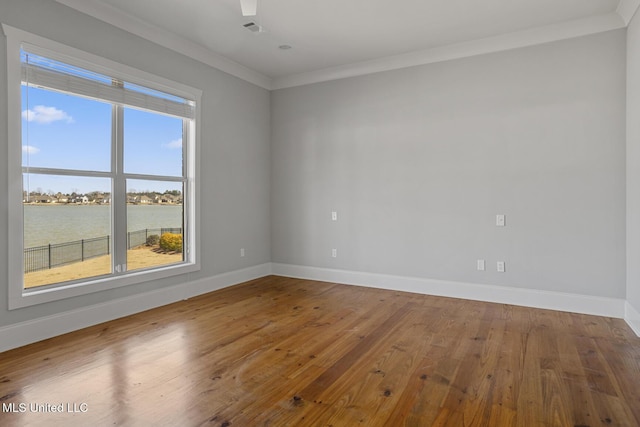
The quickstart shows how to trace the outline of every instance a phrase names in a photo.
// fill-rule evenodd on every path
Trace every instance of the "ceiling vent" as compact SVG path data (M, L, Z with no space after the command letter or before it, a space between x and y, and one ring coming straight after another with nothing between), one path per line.
M249 22L249 23L242 25L250 31L255 33L260 32L262 32L262 27L258 25L254 22Z

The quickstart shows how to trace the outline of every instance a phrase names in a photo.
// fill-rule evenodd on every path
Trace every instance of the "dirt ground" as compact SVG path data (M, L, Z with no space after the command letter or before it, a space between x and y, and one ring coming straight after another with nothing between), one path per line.
M24 275L25 288L29 288L49 284L97 276L110 273L111 265L110 256L107 255L80 262L45 270L28 273ZM177 263L182 261L182 254L176 253L169 254L156 252L152 249L144 246L138 248L132 249L127 252L127 270L129 271L149 267Z

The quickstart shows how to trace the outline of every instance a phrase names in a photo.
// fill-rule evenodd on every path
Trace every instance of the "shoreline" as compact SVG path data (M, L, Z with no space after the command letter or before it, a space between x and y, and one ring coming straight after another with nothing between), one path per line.
M24 229L23 238L25 248L72 242L111 235L113 231L110 227L113 214L114 206L110 205L97 205L91 204L80 207L69 204L48 204L44 205L30 204L23 206ZM180 228L183 223L183 213L184 207L179 205L127 205L127 233L133 233L143 230L150 230L168 228Z

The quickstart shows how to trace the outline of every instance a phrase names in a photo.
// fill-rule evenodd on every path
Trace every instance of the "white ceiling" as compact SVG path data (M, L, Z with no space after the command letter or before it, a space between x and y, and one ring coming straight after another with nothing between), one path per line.
M624 27L636 11L640 0L299 0L258 0L258 14L254 17L242 17L239 0L56 0L61 3L174 49L266 88L271 89L355 75L533 44ZM242 25L252 21L263 27L264 32L251 33ZM293 46L288 50L278 49L283 44Z

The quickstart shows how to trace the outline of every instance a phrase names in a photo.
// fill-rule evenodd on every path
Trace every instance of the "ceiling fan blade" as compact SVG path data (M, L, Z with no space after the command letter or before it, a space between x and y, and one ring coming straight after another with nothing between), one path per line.
M257 0L240 0L242 13L243 16L255 16L257 13Z

